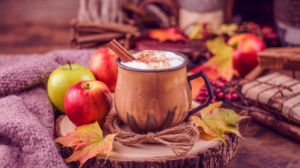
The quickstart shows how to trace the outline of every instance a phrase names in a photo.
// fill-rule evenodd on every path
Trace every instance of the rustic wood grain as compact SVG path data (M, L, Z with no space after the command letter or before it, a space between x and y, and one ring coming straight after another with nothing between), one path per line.
M125 146L114 140L113 149L110 154L105 163L105 156L98 156L98 157L89 159L82 167L97 168L99 167L104 168L120 168L127 167L125 168L146 167L158 167L171 168L192 167L215 168L223 167L228 163L237 152L239 145L239 138L234 134L231 133L224 136L227 146L225 146L220 140L216 139L208 141L198 139L190 152L184 156L176 156L171 149L160 144L141 144L129 146ZM57 119L56 126L56 136L65 136L69 131L73 131L75 127L68 119L66 115L62 115ZM74 148L68 147L66 148L61 148L62 156L63 158L67 158L72 155ZM70 167L79 167L79 161L66 164ZM102 128L104 135L109 133L107 126L103 124Z
M255 112L251 112L250 114L253 119L259 123L265 126L282 134L285 136L295 140L296 141L300 142L300 127L273 117L271 116L265 115L261 113ZM257 107L256 109L258 109Z
M69 24L69 22L72 18L76 18L79 7L79 0L25 0L27 1L21 0L0 0L0 24L17 24L29 22L40 23Z
M296 70L300 70L300 47L278 47L276 48L267 48L267 49L263 51L258 53L258 56L259 64L262 68L267 69L285 69Z
M239 142L240 146L237 154L229 163L226 167L231 168L285 168L291 165L297 164L299 168L300 163L299 161L300 151L300 147L299 143L295 141L281 135L275 132L270 129L258 124L252 120L251 120L249 124L248 129L244 132L242 134L246 141L241 139Z
M70 26L69 24L71 19L76 18L79 6L79 0L53 0L49 1L41 0L16 0L12 1L8 0L2 0L0 3L0 54L21 54L42 53L57 49L61 49L70 48L69 41Z
M19 24L13 25L3 25L2 26L0 22L0 54L22 54L43 53L48 52L55 49L63 49L70 48L69 39L70 28L69 25L42 24L30 23Z

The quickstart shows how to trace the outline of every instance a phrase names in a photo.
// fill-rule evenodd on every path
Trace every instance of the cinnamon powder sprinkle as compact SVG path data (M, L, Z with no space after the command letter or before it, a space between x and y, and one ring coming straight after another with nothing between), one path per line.
M133 55L136 57L136 62L139 62L147 64L148 69L156 69L167 68L171 67L170 61L176 59L178 59L176 58L170 58L166 57L166 53L161 51L149 50L144 50L140 52ZM177 60L182 60L180 59L178 58L179 59Z

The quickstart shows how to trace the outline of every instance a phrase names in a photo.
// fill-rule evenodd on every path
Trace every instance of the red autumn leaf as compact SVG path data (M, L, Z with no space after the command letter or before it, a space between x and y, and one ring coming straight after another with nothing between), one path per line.
M149 37L153 39L157 39L159 42L163 42L169 40L176 42L174 41L180 41L178 40L186 41L188 40L186 36L179 30L175 27L169 27L171 28L161 29L154 29L150 30L149 35Z
M97 120L95 123L91 124L87 124L80 126L76 128L76 131L69 133L64 137L59 137L54 141L63 145L63 147L71 147L76 146L76 147L73 153L69 158L65 159L65 162L79 161L80 163L80 167L89 159L99 154L100 155L104 155L108 156L113 147L112 145L113 143L114 138L117 134L111 134L107 135L104 139L103 134L101 129L99 126Z
M233 75L232 56L233 48L227 45L221 37L218 37L212 40L207 40L206 45L209 51L213 53L215 55L212 57L203 64L191 70L191 74L196 74L202 70L204 71L208 78L214 80L221 76L225 77L229 82L232 79ZM205 85L203 80L198 78L198 79L194 80L191 82L193 90L192 91L192 98L195 99L198 94L201 87Z

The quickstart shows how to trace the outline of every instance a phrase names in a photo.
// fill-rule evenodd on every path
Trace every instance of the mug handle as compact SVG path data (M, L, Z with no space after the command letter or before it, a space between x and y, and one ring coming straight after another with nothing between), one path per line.
M185 119L185 120L194 114L206 107L210 104L214 96L214 94L210 83L209 80L204 72L201 70L199 73L191 75L187 77L187 81L189 85L191 90L192 90L192 87L190 81L197 78L201 76L204 79L205 83L208 93L209 97L207 101L203 104L200 105L189 112Z

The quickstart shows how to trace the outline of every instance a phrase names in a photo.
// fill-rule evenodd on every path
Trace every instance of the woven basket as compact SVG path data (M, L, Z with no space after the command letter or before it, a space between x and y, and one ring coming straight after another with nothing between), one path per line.
M298 0L274 0L274 14L276 19L290 26L300 28L300 1Z

